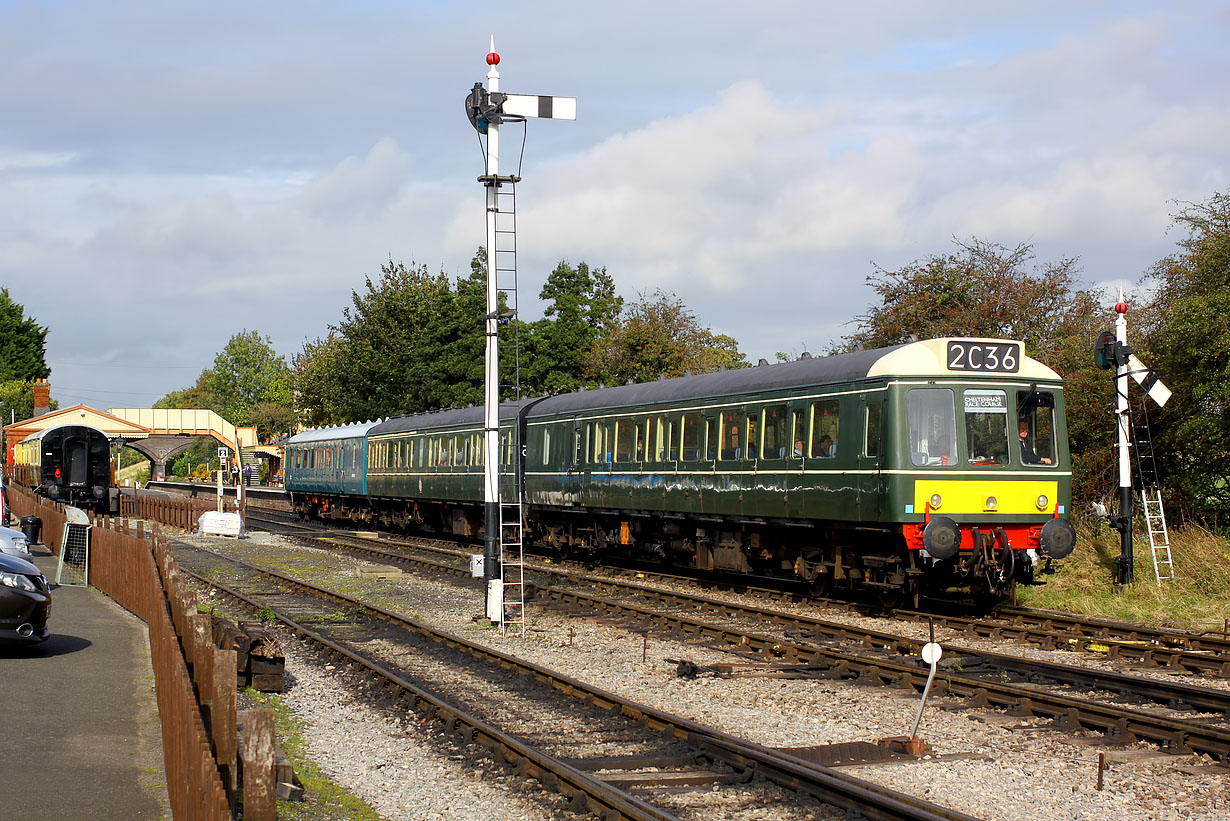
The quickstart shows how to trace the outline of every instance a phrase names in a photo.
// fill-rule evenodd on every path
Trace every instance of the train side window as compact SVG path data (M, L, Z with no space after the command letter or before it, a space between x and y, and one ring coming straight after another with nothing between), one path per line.
M840 402L836 399L815 401L812 405L811 436L809 456L819 458L831 458L836 456L840 421L839 412Z
M956 464L955 451L955 399L951 389L935 388L910 389L907 401L909 444L912 466L946 466Z
M545 466L550 464L551 455L552 439L550 428L543 426L542 431L543 442L541 449L542 459L541 464Z
M647 452L646 441L646 434L647 426L638 423L633 426L633 434L635 438L634 451L636 462L643 463L646 459Z
M881 416L882 404L878 403L867 405L865 418L866 426L864 455L872 458L879 457L881 449Z
M649 432L650 450L652 461L659 462L666 462L666 442L665 419L659 416L651 416L648 425Z
M689 413L683 415L682 426L682 447L681 458L685 461L694 461L700 458L701 432L701 417L699 413Z
M964 409L968 462L974 466L1005 465L1009 463L1008 420L1007 396L1003 390L969 389L964 392Z
M680 421L676 418L671 418L667 421L668 439L668 461L677 461L680 457Z
M759 413L749 413L746 418L746 458L750 460L758 458L761 451L759 416Z
M791 424L790 446L787 454L793 458L802 458L805 452L807 437L805 412L800 409L794 409L791 415Z
M1018 423L1017 435L1024 428L1025 436L1018 447L1023 464L1052 466L1057 463L1054 422L1054 394L1047 392L1038 392L1035 388L1028 391L1017 391Z
M789 418L786 405L774 405L764 408L763 413L763 446L761 451L762 457L768 459L785 458L789 451L788 432Z
M739 416L736 410L722 411L720 418L721 432L721 446L718 459L725 461L741 459L742 447L742 441L739 424Z
M633 430L635 426L633 420L629 418L621 418L615 422L615 435L614 458L615 462L627 462L632 461L635 443Z
M468 447L467 436L463 434L457 434L454 438L454 457L453 462L454 466L465 466L468 462Z
M712 416L705 417L705 439L706 459L710 461L715 460L718 446L717 426L717 422L716 418Z

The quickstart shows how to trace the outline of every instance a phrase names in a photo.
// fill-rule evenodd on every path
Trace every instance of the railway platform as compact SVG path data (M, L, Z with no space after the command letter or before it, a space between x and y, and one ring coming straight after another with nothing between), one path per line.
M35 821L69 819L159 819L170 816L158 713L145 623L94 588L59 586L52 589L51 638L39 646L0 644L0 697L6 726L0 740L0 816ZM35 563L54 582L57 559L45 546L32 547Z

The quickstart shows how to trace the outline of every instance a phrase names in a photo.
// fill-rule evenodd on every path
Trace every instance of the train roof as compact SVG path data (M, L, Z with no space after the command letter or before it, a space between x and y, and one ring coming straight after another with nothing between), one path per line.
M381 420L368 420L370 421L351 423L330 427L309 429L291 437L284 444L288 446L341 439L360 438L365 435L374 427L381 424Z
M67 423L46 428L31 434L23 439L22 442L41 440L51 433L61 431L68 428L84 428L94 432L105 439L109 439L106 433L94 426L71 423Z
M477 423L482 423L485 414L483 406L444 410L396 417L385 420L371 430L369 436L375 437L380 435L411 432L423 428L434 428ZM514 402L502 402L499 409L499 419L510 420L515 418L521 407L536 400L525 399Z
M1022 353L1017 371L1010 373L949 370L947 365L948 343L1017 344L1023 353L1024 343L1011 340L952 337L936 339L856 352L622 386L565 394L545 399L535 406L530 415L534 417L596 409L668 402L694 401L713 397L806 387L883 377L942 377L1020 379L1035 381L1060 381L1060 376L1055 371Z

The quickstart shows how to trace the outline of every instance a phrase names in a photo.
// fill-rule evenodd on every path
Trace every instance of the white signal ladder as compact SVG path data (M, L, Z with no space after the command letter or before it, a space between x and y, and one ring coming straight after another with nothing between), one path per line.
M1150 541L1155 577L1159 586L1163 580L1174 579L1174 570L1171 556L1164 510L1160 488L1159 487L1142 488L1140 496L1143 506Z
M1137 458L1137 467L1141 486L1139 495L1142 505L1149 537L1156 582L1160 587L1161 581L1174 579L1174 572L1163 503L1156 467L1156 463L1146 405L1143 398L1134 410L1132 421L1132 442Z
M500 317L499 332L500 394L520 399L519 329L516 322L518 307L516 201L516 185L521 179L516 176L486 176L479 179L495 191L494 233L495 247L487 252L492 254L490 268L496 279L496 288L505 297L507 312ZM521 486L518 480L520 445L514 420L512 428L502 432L500 460L500 557L503 606L501 624L501 633L525 636L524 569L524 554Z
M500 502L500 557L502 573L503 608L502 634L525 636L525 623L523 530L522 505L518 502Z

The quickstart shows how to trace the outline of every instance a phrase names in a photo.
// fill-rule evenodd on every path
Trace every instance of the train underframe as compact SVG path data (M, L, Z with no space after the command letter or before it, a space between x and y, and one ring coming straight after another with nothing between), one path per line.
M1049 570L1049 561L1037 550L1039 526L967 526L954 555L938 560L922 546L922 526L700 516L657 512L527 506L525 536L532 546L568 557L598 562L610 557L655 561L713 572L795 578L805 581L816 596L839 592L871 594L887 606L916 606L922 596L1002 596L1016 583L1033 584L1036 574ZM294 493L293 508L301 516L385 529L437 533L476 538L483 534L484 505L420 500L390 499Z

